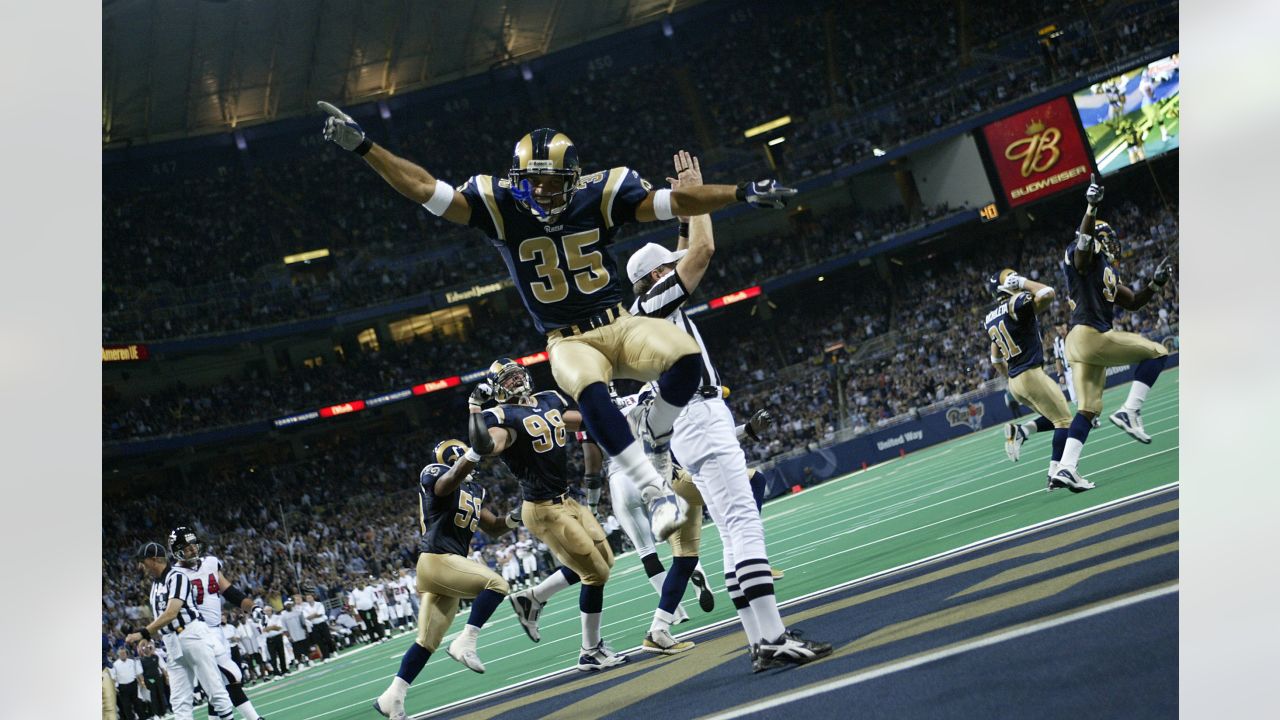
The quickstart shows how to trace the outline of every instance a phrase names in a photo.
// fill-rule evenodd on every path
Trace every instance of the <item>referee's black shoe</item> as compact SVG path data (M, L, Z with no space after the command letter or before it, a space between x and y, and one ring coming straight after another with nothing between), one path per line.
M788 630L775 640L769 641L762 641L759 647L758 654L762 663L766 661L799 665L808 663L831 654L833 647L830 643L801 639L801 632L796 630Z

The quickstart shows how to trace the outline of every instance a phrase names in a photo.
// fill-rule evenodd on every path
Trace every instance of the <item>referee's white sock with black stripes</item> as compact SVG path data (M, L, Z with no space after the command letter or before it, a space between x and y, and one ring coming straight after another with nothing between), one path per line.
M726 590L736 610L748 641L749 647L761 643L761 635L754 611L738 585L735 572L730 570L725 573Z
M763 640L773 641L782 636L786 629L781 619L775 596L771 570L767 559L757 558L744 560L738 563L735 570L736 580L753 612Z

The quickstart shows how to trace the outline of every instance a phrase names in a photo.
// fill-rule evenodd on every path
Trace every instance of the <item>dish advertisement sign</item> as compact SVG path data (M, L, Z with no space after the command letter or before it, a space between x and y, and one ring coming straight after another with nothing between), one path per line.
M1068 98L1061 97L984 126L983 132L1007 202L1013 207L1051 196L1058 192L1087 182L1092 169L1092 155L1078 128L1072 104Z

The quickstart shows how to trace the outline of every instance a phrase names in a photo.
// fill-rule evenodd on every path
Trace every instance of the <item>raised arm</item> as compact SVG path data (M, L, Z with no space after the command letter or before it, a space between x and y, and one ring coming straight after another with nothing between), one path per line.
M691 216L680 215L681 231L676 250L687 250L687 254L678 261L675 270L687 292L692 294L703 278L715 249L711 218L708 214ZM690 155L687 151L682 150L673 157L677 177L667 179L675 190L689 189L702 186L699 158Z
M1072 264L1078 272L1085 273L1092 264L1094 253L1094 237L1097 209L1104 196L1104 187L1097 183L1096 174L1091 174L1090 184L1086 192L1087 207L1076 235L1076 244L1072 257Z
M437 179L422 167L406 159L399 157L373 142L353 118L332 104L321 101L316 104L329 115L324 128L324 137L345 149L361 156L393 188L414 202L423 205L432 213L454 223L467 224L470 219L471 209L465 197L446 182Z
M1002 287L1015 295L1019 294L1018 291L1024 291L1032 294L1034 302L1034 313L1040 314L1049 308L1056 296L1054 288L1045 284L1026 278L1012 271L1005 277Z
M1166 257L1159 263L1153 276L1146 286L1136 293L1123 284L1117 284L1115 299L1116 304L1128 311L1137 310L1145 306L1168 281L1171 274L1171 260Z

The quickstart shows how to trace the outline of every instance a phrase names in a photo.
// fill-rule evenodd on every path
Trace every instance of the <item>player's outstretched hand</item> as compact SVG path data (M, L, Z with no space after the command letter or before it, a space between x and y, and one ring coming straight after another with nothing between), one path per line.
M1172 260L1168 257L1164 257L1157 266L1152 279L1151 283L1158 288L1162 287L1170 280L1172 269Z
M325 139L333 142L348 151L355 151L362 155L366 152L372 143L368 140L364 131L355 120L340 109L326 101L318 101L317 106L330 116L326 121L323 133Z
M779 185L776 180L767 179L751 182L739 183L736 196L738 200L745 202L756 208L781 209L786 207L787 199L797 194L797 190Z
M769 428L775 420L768 410L762 409L755 412L750 419L750 426L754 433L758 435Z
M700 168L699 159L684 150L680 150L673 158L673 163L676 173L676 177L666 177L667 181L672 188L698 186L703 184Z
M1099 183L1095 174L1091 174L1090 183L1086 192L1086 199L1089 206L1096 206L1100 204L1104 197L1104 187Z

